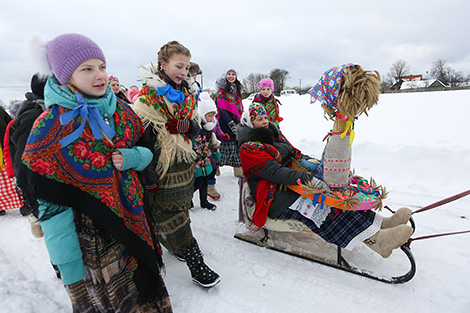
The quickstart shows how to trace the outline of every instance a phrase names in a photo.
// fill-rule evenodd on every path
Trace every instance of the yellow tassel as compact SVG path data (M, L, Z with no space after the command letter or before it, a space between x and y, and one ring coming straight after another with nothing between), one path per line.
M350 129L350 144L349 148L351 148L353 141L355 133L354 129L352 128L353 124L353 120L349 118L346 124L345 130L341 135L341 136L339 137L344 138L347 134Z
M350 136L350 144L349 148L351 148L354 138L355 134L355 130L353 129L351 129Z
M3 158L3 152L1 146L0 149L0 170L4 170L5 168Z

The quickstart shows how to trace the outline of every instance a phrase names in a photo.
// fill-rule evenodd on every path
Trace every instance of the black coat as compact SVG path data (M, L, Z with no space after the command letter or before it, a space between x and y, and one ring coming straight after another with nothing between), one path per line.
M28 138L35 120L45 110L43 98L39 95L29 92L25 94L26 99L19 108L16 118L10 127L9 134L9 146L12 165L17 182L28 205L33 208L37 207L36 204L36 199L34 195L30 177L31 173L23 163L21 160L25 147Z
M263 128L252 128L242 125L237 126L237 138L240 145L245 142L250 141L257 141L266 144L270 144L278 150L281 156L282 161L279 163L274 159L268 162L268 164L254 176L248 178L248 182L252 196L256 201L256 190L258 181L261 179L281 185L282 184L296 185L299 178L302 183L312 180L313 176L312 174L295 170L288 167L295 157L295 151L290 145L281 141L281 135L277 127L274 123L270 122L269 129ZM269 209L268 216L271 218L276 218L294 202L300 195L289 189L278 188L274 195L274 199Z

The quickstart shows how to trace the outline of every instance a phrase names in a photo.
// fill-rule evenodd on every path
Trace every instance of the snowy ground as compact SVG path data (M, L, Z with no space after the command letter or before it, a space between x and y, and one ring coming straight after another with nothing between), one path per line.
M165 253L165 281L171 296L174 312L225 312L230 313L297 312L346 312L350 313L369 312L379 313L404 312L470 312L470 299L468 292L470 273L470 234L457 235L413 242L411 247L417 263L417 274L410 282L399 285L390 285L268 250L236 240L234 234L245 229L238 222L238 184L230 168L223 167L216 187L222 195L216 211L212 212L199 208L197 194L194 200L196 206L191 213L193 231L209 265L221 275L222 282L213 289L203 290L192 283L186 265ZM361 117L356 124L356 135L353 147L353 166L357 173L367 178L372 176L389 191L389 198L384 202L395 210L402 206L409 206L413 210L457 193L470 189L470 147L468 137L470 109L470 91L435 92L381 95L379 105L371 110L369 117ZM31 237L27 220L15 210L0 218L0 312L71 312L68 296L51 268L43 240ZM324 145L321 141L333 123L323 119L319 104L310 104L308 95L281 97L281 115L285 118L280 127L287 137L305 153L320 157ZM432 234L470 229L470 196L447 205L414 215L417 227L414 237ZM353 260L379 273L401 269L404 261L396 251L389 259L382 259L365 247L359 247L347 255Z

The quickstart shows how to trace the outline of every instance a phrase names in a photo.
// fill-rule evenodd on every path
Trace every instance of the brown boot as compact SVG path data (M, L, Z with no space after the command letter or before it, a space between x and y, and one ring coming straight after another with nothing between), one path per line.
M408 208L401 208L395 212L391 217L387 217L383 218L383 219L381 227L382 229L391 228L397 226L401 224L406 224L410 218L412 213L412 211Z
M398 248L402 245L408 241L413 232L413 230L410 226L401 224L392 228L384 229L379 230L378 232L368 239L364 241L365 244L384 258L388 258L394 249Z
M233 167L234 176L239 177L243 177L243 171L241 167Z
M216 200L220 199L221 196L216 189L214 185L209 184L208 187L207 195L213 199Z

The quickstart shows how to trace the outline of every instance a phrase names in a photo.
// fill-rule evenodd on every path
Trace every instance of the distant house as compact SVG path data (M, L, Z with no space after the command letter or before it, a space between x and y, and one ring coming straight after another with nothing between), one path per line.
M422 89L424 89L429 91L438 90L444 90L447 86L443 83L440 81L436 79L431 79L433 80L422 80L404 81L401 83L399 91L400 90Z

